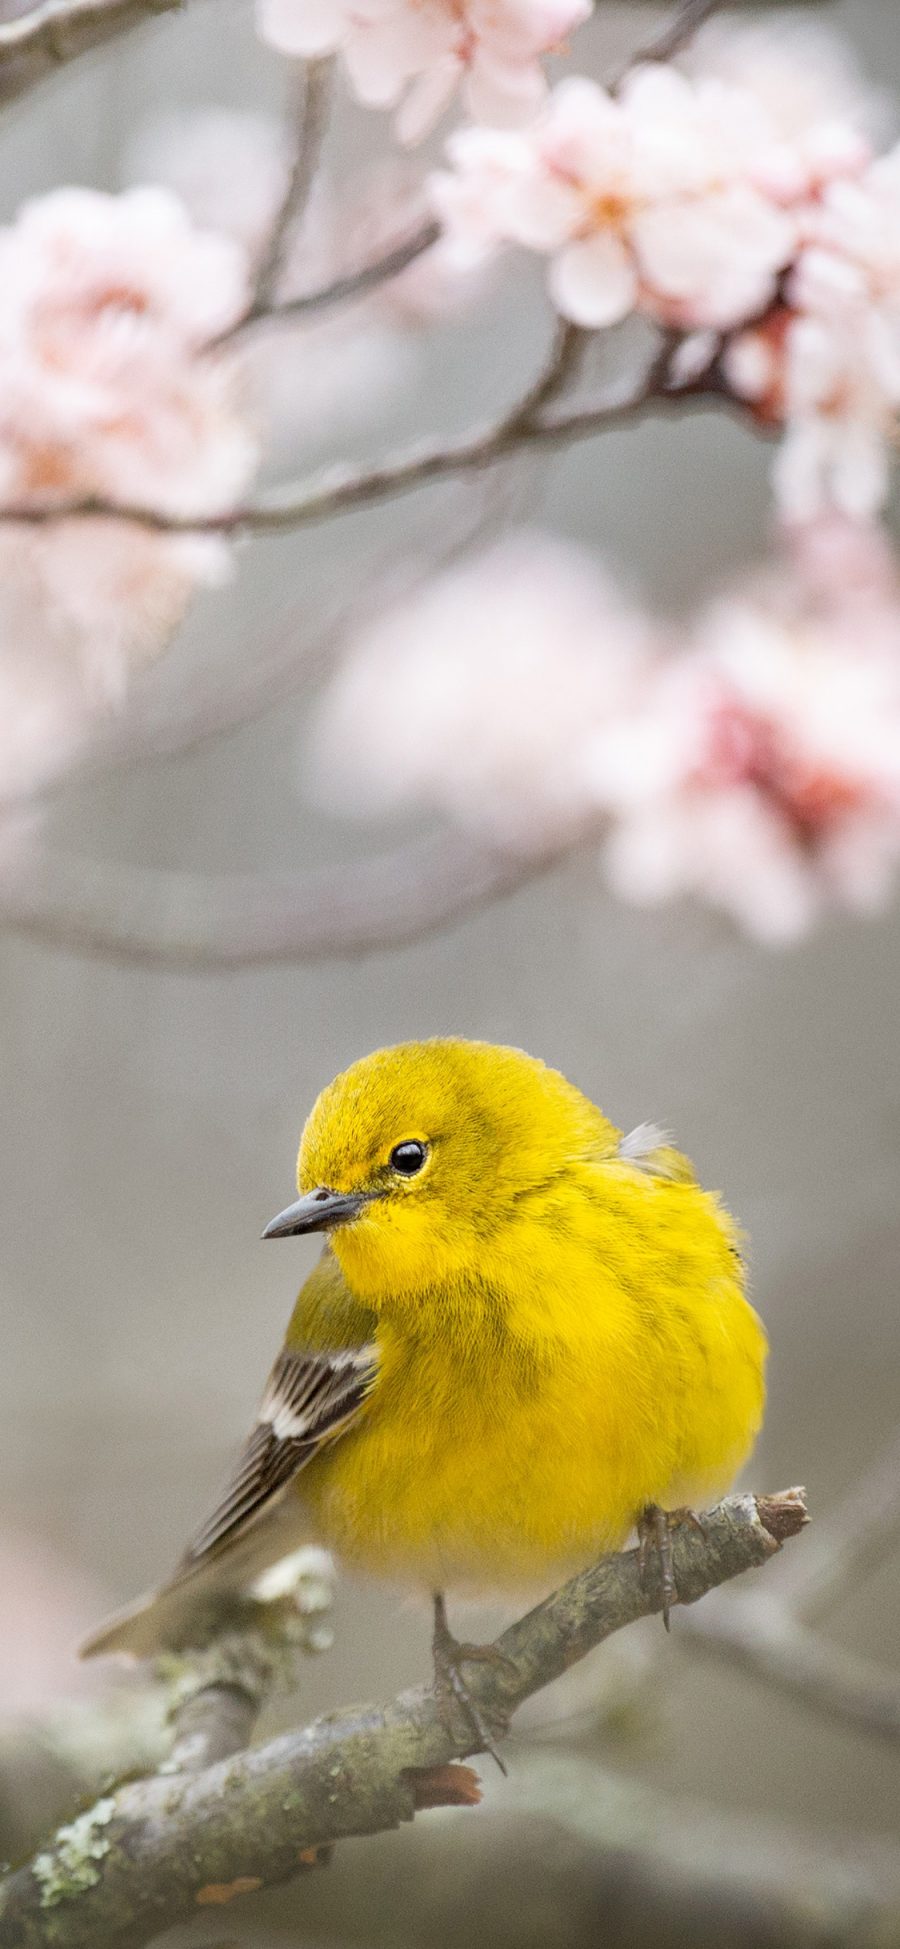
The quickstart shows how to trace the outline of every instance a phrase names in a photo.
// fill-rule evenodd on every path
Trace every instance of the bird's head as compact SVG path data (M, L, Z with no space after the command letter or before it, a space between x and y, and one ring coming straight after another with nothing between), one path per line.
M540 1195L577 1161L612 1148L618 1135L595 1107L560 1074L520 1050L459 1039L440 1039L382 1049L354 1064L321 1093L303 1130L298 1163L299 1199L267 1227L265 1238L325 1231L352 1289L372 1302L461 1280L484 1269L486 1251L504 1228L527 1214L529 1196Z

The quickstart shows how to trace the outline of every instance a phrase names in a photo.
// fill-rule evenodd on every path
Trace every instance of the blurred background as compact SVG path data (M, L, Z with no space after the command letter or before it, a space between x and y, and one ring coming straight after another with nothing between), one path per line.
M85 1625L166 1572L214 1495L317 1247L299 1240L261 1248L261 1226L290 1199L299 1128L319 1088L351 1060L382 1042L447 1032L517 1043L560 1067L624 1127L653 1118L672 1128L705 1182L720 1188L750 1234L753 1291L772 1338L771 1407L747 1480L761 1490L806 1482L815 1516L823 1514L875 1457L899 1420L900 1074L897 1021L900 909L873 920L834 917L799 947L768 952L710 913L684 905L643 913L612 899L588 853L427 941L358 959L196 975L93 959L7 933L0 943L4 1116L0 1421L0 1692L26 1714L86 1683L69 1652ZM895 1834L900 1751L808 1713L744 1675L679 1654L677 1616L670 1645L656 1626L588 1662L573 1704L548 1693L536 1724L510 1741L513 1790L531 1751L564 1753L546 1721L572 1709L579 1754L611 1760L628 1778L825 1832ZM45 829L84 856L215 873L342 863L383 836L312 812L299 791L299 743L318 673L311 658L309 682L245 728L174 757L152 757L56 790ZM530 516L597 549L645 598L677 614L703 589L766 550L771 526L766 447L723 415L626 429L553 457L531 484ZM139 130L160 112L209 106L281 114L285 74L235 0L203 1L70 68L0 118L0 203L5 222L25 198L70 180L115 189L129 179ZM378 511L241 548L236 580L196 601L169 662L146 678L140 708L163 721L168 684L207 698L286 622L310 642L339 580L362 589L387 548L465 520L470 489L459 483ZM439 322L402 355L402 383L356 401L327 428L328 452L371 453L409 431L463 426L516 392L547 339L539 274L527 265L507 273L464 318ZM394 1907L407 1835L344 1847L339 1868L178 1941L412 1941ZM333 1650L307 1662L283 1723L428 1677L428 1620L392 1591L340 1581ZM836 1641L897 1668L900 1555L886 1545L883 1564L844 1600L829 1626ZM847 0L817 10L848 37L869 74L900 91L900 33L885 0ZM556 1879L545 1906L524 1891L514 1939L538 1944L596 1939L589 1901L561 1907ZM662 13L601 4L581 46L582 65L604 74ZM433 1865L427 1939L452 1941L440 1881L484 1868L459 1815L448 1869ZM360 169L374 166L381 124L340 106L333 139ZM321 457L317 427L293 435L304 465ZM551 1878L566 1868L563 1840L538 1847ZM627 1710L592 1711L620 1679Z

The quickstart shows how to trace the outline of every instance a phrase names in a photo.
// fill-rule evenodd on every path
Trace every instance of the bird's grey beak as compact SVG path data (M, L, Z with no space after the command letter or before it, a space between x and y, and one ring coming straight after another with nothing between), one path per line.
M348 1222L358 1216L369 1200L364 1193L340 1193L321 1187L302 1197L279 1214L267 1225L262 1235L263 1240L330 1230Z

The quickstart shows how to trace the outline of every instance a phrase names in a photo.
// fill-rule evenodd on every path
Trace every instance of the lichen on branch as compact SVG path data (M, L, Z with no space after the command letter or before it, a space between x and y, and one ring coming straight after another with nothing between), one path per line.
M439 1797L440 1770L473 1751L472 1731L465 1714L451 1713L432 1688L405 1691L385 1706L353 1707L195 1773L162 1775L126 1785L74 1825L58 1833L36 1860L9 1878L0 1896L0 1949L132 1949L208 1904L211 1889L244 1892L277 1885L318 1864L322 1850L338 1839L396 1828ZM471 1667L470 1690L485 1721L501 1738L517 1708L612 1633L663 1608L662 1580L651 1565L642 1578L636 1550L603 1558L559 1589L498 1638L502 1661ZM681 1603L694 1603L713 1587L765 1562L808 1521L804 1493L796 1488L774 1497L731 1496L704 1517L702 1534L685 1525L673 1534L674 1568ZM422 1769L430 1770L432 1787L422 1795ZM459 1802L459 1782L452 1776L447 1791Z

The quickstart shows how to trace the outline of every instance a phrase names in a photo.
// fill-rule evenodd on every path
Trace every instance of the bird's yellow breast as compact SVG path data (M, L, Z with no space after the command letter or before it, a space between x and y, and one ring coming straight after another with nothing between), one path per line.
M762 1417L765 1335L747 1300L732 1227L719 1205L689 1178L655 1177L623 1161L579 1168L524 1202L520 1214L485 1244L477 1273L420 1291L397 1289L374 1308L374 1331L381 1362L378 1382L356 1426L308 1466L299 1484L323 1539L351 1564L432 1587L533 1585L621 1543L643 1505L701 1501L728 1486L751 1446Z

